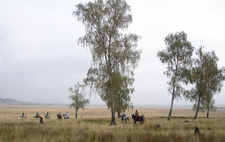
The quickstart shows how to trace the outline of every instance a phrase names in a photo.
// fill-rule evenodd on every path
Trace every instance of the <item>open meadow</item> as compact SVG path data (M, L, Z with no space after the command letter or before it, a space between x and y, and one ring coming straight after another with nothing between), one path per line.
M78 119L75 119L74 114L74 109L70 108L67 106L46 106L0 105L0 141L3 142L77 142L144 142L182 142L217 141L225 141L225 107L221 106L214 112L210 113L210 118L205 118L206 113L199 113L199 117L195 120L192 119L194 113L191 107L174 107L172 118L169 122L167 118L169 107L138 107L126 111L130 118L129 122L126 124L121 124L121 119L117 118L117 126L109 126L110 122L111 114L107 107L99 106L88 106L83 110L78 110ZM144 124L137 123L135 126L130 116L135 112L136 108L139 112L139 114L144 114L146 121ZM43 119L44 124L40 124L40 120L33 118L37 111L43 117L48 111L51 117L50 119ZM67 120L57 120L56 114L60 112L64 114L67 110L71 119ZM193 134L196 126L200 129L200 134ZM22 113L23 111L27 117L26 119L22 119L19 117Z

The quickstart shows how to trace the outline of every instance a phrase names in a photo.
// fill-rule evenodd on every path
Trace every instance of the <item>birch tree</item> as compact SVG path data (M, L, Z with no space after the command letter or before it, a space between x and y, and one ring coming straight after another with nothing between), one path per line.
M128 97L135 89L131 86L134 82L134 70L137 66L140 58L141 51L137 49L137 42L140 37L135 34L130 33L125 35L123 30L127 29L129 24L132 23L132 18L130 6L126 2L125 0L96 0L94 1L83 4L81 3L76 6L76 9L73 13L76 18L84 24L86 32L84 36L79 39L79 43L85 46L89 47L92 55L92 64L87 74L87 78L85 79L85 83L91 87L96 93L100 95L103 101L105 101L109 109L111 109L111 126L116 124L115 118L115 114L119 100L121 94L125 94ZM126 91L126 93L119 93L122 91Z
M195 102L193 108L195 112L194 120L195 119L196 119L198 115L199 111L203 112L207 111L207 117L209 117L209 113L210 111L214 111L217 109L214 105L214 101L213 97L216 93L220 92L225 78L224 75L224 70L223 68L219 69L218 64L217 66L218 58L214 51L210 52L206 52L202 50L205 47L200 47L196 52L197 57L198 58L194 59L194 63L193 67L191 71L191 81L194 86L188 93L187 98L188 98L193 102Z
M183 87L182 88L182 83L188 83L188 78L187 80L188 73L188 69L187 67L191 65L191 59L194 48L188 40L187 42L187 34L182 31L183 32L178 32L174 34L169 34L165 39L166 49L163 50L158 52L157 55L162 63L167 65L167 69L164 73L169 79L168 83L169 87L168 90L170 95L171 94L172 95L171 104L169 114L167 120L170 120L172 114L173 104L175 99L181 97L185 91Z
M86 93L85 92L85 85L78 82L76 82L78 83L74 85L74 87L69 88L69 92L71 93L69 97L73 102L72 103L70 106L71 108L72 106L75 110L75 118L77 118L77 113L80 108L84 109L84 106L90 102L88 98L87 100L85 97Z

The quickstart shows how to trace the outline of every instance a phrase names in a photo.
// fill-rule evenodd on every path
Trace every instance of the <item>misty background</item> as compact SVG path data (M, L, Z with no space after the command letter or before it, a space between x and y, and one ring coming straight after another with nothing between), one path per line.
M32 102L68 104L72 102L69 98L69 93L68 89L74 85L77 81L82 81L86 74L91 64L91 54L89 50L78 45L77 41L79 37L83 36L85 32L85 28L72 14L76 4L88 2L88 0L22 0L0 0L0 98L10 98L18 100ZM167 77L162 73L167 69L156 56L158 51L165 49L164 39L168 34L183 31L187 34L189 40L196 49L203 45L205 51L210 51L214 50L219 59L218 65L220 69L225 63L225 1L221 0L217 0L213 1L209 0L188 0L190 1L182 0L148 0L126 0L131 7L133 18L133 22L125 32L138 34L142 38L138 43L138 48L142 50L141 58L138 67L135 71L135 81L134 85L135 91L131 96L131 102L135 105L164 105L170 105L171 97L168 92ZM221 92L214 96L216 105L225 105L225 85ZM96 93L91 96L87 95L90 100L90 105L105 105ZM193 104L183 99L174 102L174 106L180 106L191 105Z

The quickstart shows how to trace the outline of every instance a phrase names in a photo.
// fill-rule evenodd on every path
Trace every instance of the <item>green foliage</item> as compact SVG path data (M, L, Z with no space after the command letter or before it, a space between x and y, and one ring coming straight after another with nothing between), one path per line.
M84 36L79 39L79 43L85 46L89 47L92 54L92 65L88 71L87 76L85 83L90 86L95 92L101 96L102 100L104 100L109 108L111 108L112 114L112 123L115 123L115 110L119 108L121 104L126 105L130 100L129 94L133 93L134 89L132 85L134 82L133 74L134 76L134 70L137 66L140 58L141 51L136 49L139 37L135 34L123 34L121 30L127 29L129 24L132 22L132 16L130 13L130 7L125 0L96 0L96 1L83 4L82 3L76 6L76 11L72 12L77 18L80 21L85 25L86 33Z
M160 60L163 64L167 64L167 69L164 73L169 79L168 83L169 87L168 90L170 94L172 94L171 108L169 113L168 120L170 120L171 114L172 112L173 102L175 98L179 98L185 91L183 87L182 88L182 83L188 83L189 73L190 75L188 68L191 64L191 58L194 48L188 40L187 42L187 37L186 33L182 32L178 32L174 34L169 34L165 39L166 49L158 52L157 55L160 59Z
M88 104L90 102L89 99L85 99L85 91L84 93L85 86L84 84L80 84L78 81L77 84L76 83L73 89L72 86L69 90L71 94L70 94L69 98L73 101L71 105L69 106L75 108L76 113L75 114L76 116L75 117L77 118L77 112L80 108L84 109L84 105Z
M165 75L171 79L168 81L169 87L170 85L169 91L172 95L173 92L172 92L175 86L176 90L175 88L176 93L173 94L177 97L179 97L180 96L182 89L181 85L178 83L188 83L188 79L187 78L188 74L188 70L187 67L191 65L191 59L194 48L188 40L187 42L187 37L186 33L182 32L178 32L174 34L170 34L165 38L166 50L159 51L157 55L160 59L160 60L163 64L167 64L167 71L164 72Z
M214 105L213 95L217 93L218 92L220 92L223 84L222 84L225 79L224 73L224 69L219 69L217 65L218 59L218 57L216 56L214 51L210 52L205 52L203 51L203 47L201 47L197 50L196 54L199 58L194 59L194 64L192 69L191 70L191 76L190 80L192 84L196 84L195 85L191 90L186 92L186 97L195 102L193 109L196 113L195 118L197 118L197 115L199 110L203 112L207 110L207 116L208 118L209 111L214 111L217 109Z

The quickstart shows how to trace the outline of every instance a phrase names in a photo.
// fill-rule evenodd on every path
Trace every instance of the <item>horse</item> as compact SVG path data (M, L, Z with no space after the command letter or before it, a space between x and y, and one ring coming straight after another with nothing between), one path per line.
M32 117L35 118L37 118L35 119L42 117L40 115L36 115Z
M45 115L45 118L48 119L50 118L50 115Z
M63 114L64 119L69 119L69 115L67 115Z
M24 116L20 115L21 118L27 118L27 116L23 115Z
M134 120L134 124L136 124L136 121L139 121L141 125L142 124L143 124L145 120L144 115L140 116L138 116L136 117L133 113L132 115L132 119Z
M57 119L60 119L58 120L62 119L62 115L61 114L57 114Z
M126 116L122 116L121 118L121 122L122 124L125 120L125 125L127 123L127 119L129 122L129 116L127 114Z

